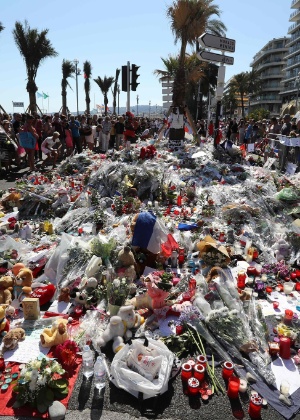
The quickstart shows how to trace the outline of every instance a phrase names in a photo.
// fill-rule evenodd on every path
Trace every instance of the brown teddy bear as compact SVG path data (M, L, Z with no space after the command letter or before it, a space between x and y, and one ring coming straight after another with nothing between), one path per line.
M11 292L13 289L13 278L10 276L4 276L0 278L0 304L5 305L10 305L12 301L12 296Z
M25 338L25 331L21 328L15 328L11 330L2 338L3 347L2 351L11 350L15 349L18 344L18 342L24 340Z
M62 318L60 318L53 322L53 323L51 328L45 328L40 336L41 344L43 347L48 348L59 344L63 344L68 338L68 334L67 327L68 321Z
M58 302L66 302L66 303L70 302L70 289L68 287L65 287L61 288L59 297L58 298Z
M22 268L17 275L14 282L13 291L14 299L12 302L12 306L19 310L21 301L26 297L29 297L31 292L32 292L32 288L31 287L33 279L33 275L31 270L27 268Z

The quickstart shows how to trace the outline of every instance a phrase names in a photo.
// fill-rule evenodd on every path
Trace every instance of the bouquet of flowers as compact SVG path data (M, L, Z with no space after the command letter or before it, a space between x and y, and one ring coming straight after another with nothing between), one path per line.
M120 306L124 305L124 304L129 292L129 286L128 286L126 278L117 278L112 281L113 282L108 282L107 285L107 294L108 302L112 305Z
M54 400L60 400L64 398L68 395L68 380L63 377L65 371L62 367L56 360L48 358L42 355L26 364L24 368L22 369L16 386L14 386L13 390L17 395L16 400L13 406L15 409L27 404L37 409L40 413L45 413Z

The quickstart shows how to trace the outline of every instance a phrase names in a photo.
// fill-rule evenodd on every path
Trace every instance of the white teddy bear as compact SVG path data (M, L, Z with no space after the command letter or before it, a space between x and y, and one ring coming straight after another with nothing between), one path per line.
M120 308L117 316L112 316L108 325L106 329L102 334L97 341L97 345L101 347L105 346L109 341L113 340L113 344L112 347L114 352L117 353L121 348L125 346L124 339L127 341L132 337L132 333L131 328L137 328L144 322L144 318L134 311L134 307L131 305L123 306Z

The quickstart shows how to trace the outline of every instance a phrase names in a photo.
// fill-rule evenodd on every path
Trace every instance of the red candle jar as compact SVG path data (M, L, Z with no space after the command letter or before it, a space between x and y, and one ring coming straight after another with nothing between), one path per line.
M184 327L181 325L176 325L176 335L180 335L183 334L184 330Z
M281 358L286 359L290 359L291 355L290 348L291 342L290 344L290 339L287 337L282 337L281 336L279 345L280 347L279 354Z
M188 381L188 394L191 396L195 396L199 394L199 390L200 384L198 380L194 377L191 377Z
M296 275L299 280L300 278L300 270L295 270Z
M180 247L179 246L178 253L179 253L178 256L178 262L179 264L183 264L185 260L184 248Z
M231 376L228 381L228 386L227 393L228 397L234 399L234 398L238 398L239 392L240 383L240 379L234 376Z
M297 276L296 272L292 272L291 274L290 272L290 276L291 280L296 280L297 278Z
M253 248L253 254L252 255L253 259L257 259L259 255L258 250L255 248Z
M219 239L220 242L225 242L226 238L225 237L225 233L224 232L220 232Z
M245 283L247 276L245 272L244 271L240 271L237 276L237 287L241 289L245 288Z
M284 319L287 321L291 321L293 317L293 311L289 309L287 309L286 308L285 313Z
M273 303L273 307L274 309L278 309L279 305L279 302L275 301Z
M196 288L197 285L196 280L195 278L191 277L189 280L188 287L190 292L194 292Z
M251 266L250 265L247 269L247 274L250 276L254 276L254 278L257 274L257 271L255 267Z
M190 365L192 367L192 371L193 369L196 364L196 363L193 359L189 359L186 363Z
M180 206L182 205L182 197L179 195L177 198L177 205Z
M222 375L223 379L228 380L233 374L233 363L226 361L223 365Z
M266 289L265 289L268 294L272 293L273 290L272 287L268 286L267 285Z
M203 355L198 355L197 358L197 364L203 365L205 368L207 364L207 358Z
M3 357L0 357L0 371L4 371L5 369L5 362Z
M196 364L194 367L194 377L200 382L202 382L204 380L205 374L205 368L204 366L200 364Z
M182 366L181 373L181 377L182 381L183 381L187 382L192 376L193 367L188 363L184 363Z
M248 412L250 417L254 419L258 419L261 417L261 413L262 403L263 402L262 398L257 395L252 395L250 401Z
M300 291L300 282L297 282L295 285L295 289L296 291Z

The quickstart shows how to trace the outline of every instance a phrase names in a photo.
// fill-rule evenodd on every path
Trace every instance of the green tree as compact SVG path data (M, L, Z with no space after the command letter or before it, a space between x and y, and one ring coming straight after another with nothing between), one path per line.
M86 112L89 116L90 112L90 80L92 72L92 67L90 61L86 61L83 63L84 81L85 98L86 104Z
M167 9L167 16L170 20L171 25L171 29L175 37L175 43L181 42L177 69L174 80L172 101L174 106L179 108L179 112L183 113L185 104L186 90L186 82L187 82L185 69L186 55L186 50L188 45L194 46L196 41L201 34L206 31L213 33L223 34L226 28L224 24L219 19L212 19L213 16L220 17L220 11L218 6L214 4L212 0L174 0L172 4ZM174 138L183 138L184 134L184 130L180 128L180 132L170 131L170 139L174 134Z
M104 97L105 112L105 116L107 115L107 111L108 99L107 95L109 90L112 85L114 81L114 78L112 77L108 77L104 76L103 80L99 75L97 79L94 79L94 81L99 87Z
M72 89L68 81L68 78L73 77L74 77L75 70L75 66L73 62L64 59L62 63L62 79L61 83L62 91L61 93L62 97L62 112L65 116L66 115L68 111L67 104L67 88L68 86Z
M58 54L52 46L50 41L47 37L48 29L45 29L39 32L38 29L31 29L26 19L24 25L21 22L17 21L13 30L13 36L16 44L25 62L27 75L27 82L26 89L29 95L29 109L31 113L36 112L36 93L38 89L35 82L39 65L47 58L52 57L56 57Z
M252 69L249 73L248 71L248 94L250 93L253 95L257 95L261 92L262 84L262 80L259 73L256 70Z
M4 27L0 21L0 31L1 33L4 29Z
M116 101L118 90L118 82L120 71L121 70L117 68L115 77L113 91L112 90L113 98L113 113L115 116L116 112Z
M249 76L248 72L241 72L233 77L229 83L228 87L231 90L237 95L239 95L241 101L242 113L243 118L245 117L244 108L244 102L245 94L246 96L249 92Z
M229 85L229 88L225 89L222 99L222 103L224 110L224 114L227 115L228 113L227 111L229 110L229 116L231 117L234 112L235 108L236 110L238 106L238 102L236 93L234 89Z

